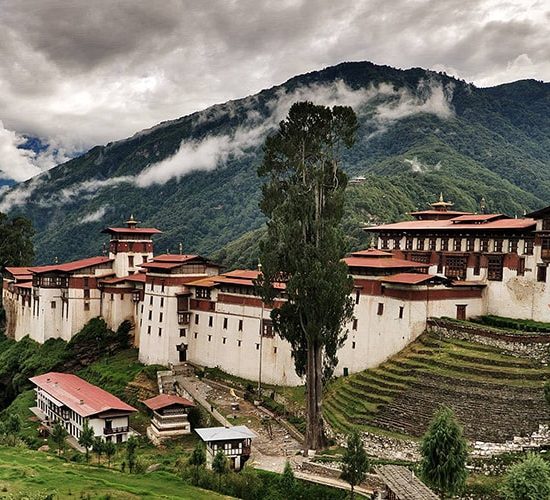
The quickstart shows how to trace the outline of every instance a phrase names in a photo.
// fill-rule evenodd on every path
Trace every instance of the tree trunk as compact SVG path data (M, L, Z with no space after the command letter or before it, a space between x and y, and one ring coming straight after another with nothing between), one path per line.
M306 381L307 385L307 415L306 438L306 449L318 450L323 448L325 443L323 426L321 400L322 400L322 348L312 341L308 341Z
M351 494L350 496L351 500L354 500L354 486L352 483L351 488Z

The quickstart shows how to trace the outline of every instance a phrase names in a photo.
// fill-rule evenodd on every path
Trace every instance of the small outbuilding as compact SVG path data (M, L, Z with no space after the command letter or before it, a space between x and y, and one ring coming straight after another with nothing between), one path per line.
M176 395L165 394L161 394L152 398L142 401L144 405L152 411L151 425L147 429L147 435L156 445L165 440L191 433L191 427L188 418L189 409L195 406L193 402L189 400Z
M206 446L207 466L211 467L213 459L216 454L219 450L223 451L229 461L229 465L232 470L239 471L243 468L246 462L250 457L252 439L256 438L256 434L244 425L239 425L241 426L204 428L194 429Z

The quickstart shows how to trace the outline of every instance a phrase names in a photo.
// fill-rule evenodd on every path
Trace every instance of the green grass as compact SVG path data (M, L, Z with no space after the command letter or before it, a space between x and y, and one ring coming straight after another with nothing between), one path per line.
M550 368L531 360L506 355L493 348L461 340L441 339L432 334L424 334L412 344L385 363L376 368L334 380L326 390L324 402L324 415L328 423L338 432L347 433L354 429L374 432L395 437L406 437L401 428L392 428L385 418L377 421L378 416L383 409L408 397L416 391L415 386L427 379L436 381L445 391L449 384L454 385L449 380L456 380L458 385L467 380L489 392L498 392L500 388L521 388L536 394L541 391L545 380L550 378ZM399 422L399 414L390 417ZM437 407L437 400L429 402ZM461 403L468 404L468 400Z
M54 493L56 498L86 497L95 498L140 499L146 498L157 499L203 499L226 498L216 493L195 488L185 483L177 475L166 472L155 472L139 475L133 475L105 468L67 462L49 454L16 448L0 448L0 489L3 493L15 495L37 493Z

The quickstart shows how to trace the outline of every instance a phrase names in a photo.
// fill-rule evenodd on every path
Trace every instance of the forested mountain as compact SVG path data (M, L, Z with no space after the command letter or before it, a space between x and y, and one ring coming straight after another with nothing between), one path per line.
M458 209L477 211L483 196L490 210L519 215L550 203L550 84L529 80L483 89L441 74L417 68L402 70L364 62L343 64L296 77L279 86L265 90L256 95L212 107L138 133L128 139L95 147L82 155L4 193L0 201L0 210L30 216L36 228L37 262L74 258L100 253L103 240L98 233L103 227L122 223L131 213L144 223L165 231L157 240L157 252L177 251L180 241L185 251L212 255L231 264L247 264L252 256L263 219L258 208L260 179L256 176L263 140L286 114L292 102L307 99L325 105L348 104L357 111L361 124L356 145L344 155L345 168L351 176L365 176L365 183L349 186L345 230L350 236L350 247L367 244L360 225L403 218L408 211L425 207L442 192Z

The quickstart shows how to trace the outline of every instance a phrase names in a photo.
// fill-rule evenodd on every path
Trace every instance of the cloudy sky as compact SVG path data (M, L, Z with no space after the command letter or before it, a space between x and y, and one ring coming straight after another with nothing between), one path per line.
M550 82L550 0L537 0L199 0L0 0L0 173L0 177L23 180L91 146L130 136L136 131L230 99L246 96L302 73L346 61L368 60L401 68L417 66L441 70L483 87L529 77ZM39 156L17 149L24 133L47 141L52 146Z

